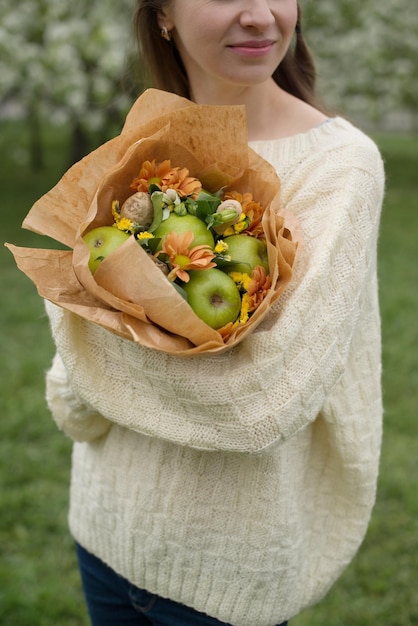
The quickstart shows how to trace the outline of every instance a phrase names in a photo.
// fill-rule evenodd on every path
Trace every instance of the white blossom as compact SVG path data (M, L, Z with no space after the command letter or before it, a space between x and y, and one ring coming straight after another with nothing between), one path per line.
M71 0L21 0L9 3L4 0L0 2L0 115L25 115L35 100L48 121L81 119L85 125L97 128L105 124L109 109L125 112L133 99L121 87L128 57L137 54L132 31L132 16L135 6L134 0ZM415 120L415 130L418 124L418 13L410 0L301 0L304 17L304 33L316 59L320 92L325 102L342 114L370 125L381 125L390 120Z

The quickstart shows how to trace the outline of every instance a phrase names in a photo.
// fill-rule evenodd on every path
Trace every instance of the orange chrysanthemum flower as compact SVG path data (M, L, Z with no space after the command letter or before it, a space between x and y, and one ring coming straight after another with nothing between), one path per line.
M162 179L168 175L171 169L171 165L170 160L166 160L156 165L155 160L151 162L146 160L141 167L137 177L133 179L130 188L134 191L148 192L149 186L152 183L159 185Z
M155 256L164 253L167 255L172 267L168 277L173 282L177 277L184 282L189 282L190 278L187 270L204 270L217 266L212 261L215 255L209 245L200 245L190 248L194 238L193 231L188 231L182 234L178 234L173 231L165 235L162 245L162 250L158 252Z
M248 298L249 311L254 312L267 294L272 285L271 276L266 274L266 270L261 266L256 266L251 274L251 280L248 286L247 292Z
M151 162L146 160L142 165L138 175L131 183L130 188L135 191L143 191L147 192L151 183L155 183L164 193L169 189L174 189L180 197L188 197L197 198L202 188L201 182L196 178L189 176L189 171L187 168L171 167L171 160L166 160L161 163L156 165L154 160Z
M195 200L201 191L202 185L198 179L189 176L189 170L186 168L171 168L167 176L164 177L161 182L161 188L164 192L168 189L174 189L180 197L191 197Z
M225 193L225 199L227 198L236 200L241 204L243 212L250 220L250 224L243 232L251 233L254 237L260 238L264 236L264 233L262 228L261 221L263 214L263 209L260 203L254 201L252 194L248 192L243 194L236 191L230 191Z
M238 326L239 324L239 320L236 320L238 321L228 323L224 326L218 330L224 342L228 340L229 338Z
M267 275L266 270L261 266L256 266L252 272L250 278L248 285L243 285L245 292L242 297L241 309L239 318L235 322L231 322L217 330L226 342L240 324L245 324L261 303L271 287L272 283L270 275Z

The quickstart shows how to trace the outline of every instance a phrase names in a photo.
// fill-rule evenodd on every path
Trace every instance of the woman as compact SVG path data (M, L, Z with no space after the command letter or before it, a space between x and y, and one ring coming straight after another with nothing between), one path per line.
M77 543L84 588L92 622L96 626L131 624L269 626L281 624L322 598L355 554L365 534L375 498L381 436L380 341L376 270L376 246L384 183L381 157L372 141L340 117L330 119L315 105L313 64L302 36L299 9L295 0L176 0L164 5L139 0L136 19L144 61L155 86L205 104L245 104L250 146L275 166L281 180L282 205L298 217L304 230L304 244L291 284L256 332L228 353L210 357L178 358L135 345L52 305L46 304L58 352L47 378L47 402L59 426L74 439L70 526ZM152 434L144 425L150 414L155 416ZM198 439L195 430L201 427L206 436ZM203 379L211 394L205 392L199 382ZM96 363L107 364L99 372Z

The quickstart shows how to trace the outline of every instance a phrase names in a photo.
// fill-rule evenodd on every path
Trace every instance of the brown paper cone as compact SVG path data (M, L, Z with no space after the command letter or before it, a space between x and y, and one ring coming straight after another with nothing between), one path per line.
M180 355L189 355L224 351L243 339L259 324L290 281L298 244L301 240L300 227L293 216L284 214L280 206L280 183L274 168L248 147L244 107L216 107L196 105L182 98L155 90L148 90L135 104L128 116L121 135L100 147L71 168L52 190L35 203L22 226L68 245L73 251L27 249L9 245L19 267L36 285L41 296L68 310L117 334L152 348ZM172 165L189 168L190 175L199 178L212 193L225 185L243 193L250 190L254 198L265 207L262 224L266 237L272 287L259 307L246 324L239 326L225 342L219 334L200 320L132 236L101 264L93 277L88 267L88 249L81 238L86 231L98 226L112 224L111 206L114 199L123 202L130 194L129 183L137 175L141 162L154 159L159 162L170 158Z

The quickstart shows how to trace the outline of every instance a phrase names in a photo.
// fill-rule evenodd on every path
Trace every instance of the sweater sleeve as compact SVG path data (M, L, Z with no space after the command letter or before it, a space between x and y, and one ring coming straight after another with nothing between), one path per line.
M142 347L113 335L93 324L48 304L53 334L75 390L84 401L111 421L140 433L199 449L259 453L273 444L288 439L313 421L347 367L352 339L358 325L375 338L369 356L371 366L380 369L379 330L369 321L377 319L366 309L378 300L367 295L375 286L377 236L384 184L381 158L374 144L366 138L362 141L348 142L310 156L289 170L283 185L283 205L300 217L306 240L290 286L276 303L263 323L243 342L225 354L209 356L175 357ZM351 379L349 386L354 390L356 381Z
M91 441L105 434L111 426L111 422L106 419L92 408L84 403L81 399L71 388L66 370L61 358L57 352L51 366L46 375L46 396L47 404L58 427L73 440L80 441Z

